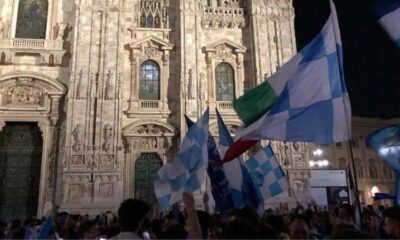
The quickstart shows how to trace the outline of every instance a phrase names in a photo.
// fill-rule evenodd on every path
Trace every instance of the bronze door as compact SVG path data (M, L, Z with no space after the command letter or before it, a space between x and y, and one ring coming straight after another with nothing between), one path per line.
M36 123L16 123L7 123L0 135L0 218L8 222L14 219L19 219L22 221L31 216L36 216L37 212L40 178L42 147L43 143L40 131Z
M135 180L134 184L135 188L135 197L144 201L150 204L155 203L156 199L154 191L154 179L156 178L158 170L162 167L162 162L157 153L142 153L136 161L135 166Z

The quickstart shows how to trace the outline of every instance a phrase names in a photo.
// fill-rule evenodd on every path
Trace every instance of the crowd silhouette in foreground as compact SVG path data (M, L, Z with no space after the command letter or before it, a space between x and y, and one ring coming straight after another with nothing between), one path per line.
M51 239L400 239L400 207L380 207L367 206L361 211L362 227L356 224L354 208L350 205L346 204L337 207L331 212L325 208L320 209L311 202L306 208L300 204L295 208L289 209L287 205L281 204L277 209L267 209L261 217L254 208L233 209L223 215L210 213L207 207L205 211L196 210L193 194L183 193L183 207L175 206L169 211L161 213L157 205L151 206L141 200L133 199L127 199L120 204L117 217L109 211L92 219L87 215L77 215L60 212L54 214L52 227L46 238ZM29 218L23 222L15 220L7 224L1 221L0 228L0 239L37 239L45 219ZM204 198L206 207L208 199Z

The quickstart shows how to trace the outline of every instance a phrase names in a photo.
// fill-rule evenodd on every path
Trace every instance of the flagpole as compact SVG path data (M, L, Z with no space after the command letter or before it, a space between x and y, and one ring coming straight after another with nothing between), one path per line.
M348 141L347 142L349 147L350 153L351 162L353 175L354 183L356 191L356 197L355 195L356 201L356 203L358 206L359 215L362 216L362 212L361 205L359 198L359 197L358 178L355 169L355 164L353 150L350 140ZM362 220L360 217L360 222L361 226L363 225Z

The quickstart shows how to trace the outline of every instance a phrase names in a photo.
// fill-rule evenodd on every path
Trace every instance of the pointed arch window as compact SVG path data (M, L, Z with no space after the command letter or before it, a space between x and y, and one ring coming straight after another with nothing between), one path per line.
M167 9L162 0L141 0L140 3L140 15L139 26L142 28L165 28L167 25Z
M234 83L234 71L231 65L227 63L221 63L219 64L218 64L215 71L216 81L216 93L217 101L233 101L234 99L235 86Z
M160 68L158 64L156 62L151 60L148 60L141 64L140 69L140 76L139 99L141 100L160 100Z
M48 0L19 0L18 11L16 30L15 37L17 38L40 39L46 39L46 30L48 11Z

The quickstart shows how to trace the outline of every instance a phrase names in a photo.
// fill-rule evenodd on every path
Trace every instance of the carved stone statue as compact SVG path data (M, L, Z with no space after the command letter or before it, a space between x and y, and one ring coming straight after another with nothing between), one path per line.
M104 99L106 100L110 100L114 99L114 90L113 75L111 70L109 70L107 74L107 77L105 89L105 94Z
M103 131L103 138L104 140L103 149L105 152L109 152L111 149L111 145L113 133L113 129L111 125L111 124L108 123L104 126Z
M1 16L0 18L0 38L5 38L5 23L3 22Z
M81 125L79 124L77 124L72 132L73 140L74 138L73 150L77 152L82 150L83 140L83 130Z
M65 33L66 28L68 27L68 23L60 23L59 26L58 34L57 36L57 40L63 40Z

